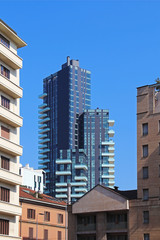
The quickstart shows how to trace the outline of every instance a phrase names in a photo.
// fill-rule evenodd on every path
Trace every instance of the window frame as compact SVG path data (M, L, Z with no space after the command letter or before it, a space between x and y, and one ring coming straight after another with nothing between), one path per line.
M27 218L30 219L35 219L35 215L36 213L35 209L33 209L27 208Z
M1 155L1 168L9 171L10 169L10 159Z
M49 223L50 219L50 212L48 211L44 211L44 221L48 221Z
M143 158L147 158L148 156L149 151L148 148L148 144L144 144L146 145L142 145L142 151L143 155L142 153ZM144 152L147 151L146 153ZM145 151L145 149L146 149L146 150Z
M142 126L142 136L147 136L148 134L148 123L143 123ZM145 128L147 125L147 131L145 132L146 129Z
M149 224L149 211L143 211L143 224Z
M58 212L57 219L58 217L57 221L59 224L63 224L63 214L59 214Z
M142 169L143 173L142 171L143 177L142 175L143 179L148 179L149 177L149 168L150 167L147 166L143 167L143 171ZM144 172L146 168L147 172L146 176L143 174L146 172Z
M0 219L0 234L7 235L9 235L9 220L4 219Z

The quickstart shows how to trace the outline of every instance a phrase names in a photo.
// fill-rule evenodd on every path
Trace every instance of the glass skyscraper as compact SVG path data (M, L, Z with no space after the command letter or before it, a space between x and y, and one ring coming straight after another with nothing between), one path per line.
M114 158L113 160L114 142L110 143L109 125L109 114L108 110L91 110L91 75L90 71L80 68L78 60L71 60L67 56L67 62L63 64L61 70L51 75L43 80L43 94L39 96L43 101L43 104L39 106L39 168L46 170L46 193L59 198L67 198L67 183L70 183L72 188L71 194L72 200L80 197L87 191L93 187L98 183L102 183L108 186L114 186ZM107 151L112 154L112 158L108 155L106 156ZM92 134L88 134L90 130Z

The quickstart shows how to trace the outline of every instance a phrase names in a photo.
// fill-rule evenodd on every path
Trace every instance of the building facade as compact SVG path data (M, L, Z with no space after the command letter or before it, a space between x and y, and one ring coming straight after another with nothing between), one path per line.
M130 231L130 240L138 239L141 240L152 240L150 239L158 240L160 235L160 228L159 224L160 218L160 83L157 82L156 84L139 87L137 90L137 175L138 191L137 189L138 196L137 200L130 203L131 204Z
M43 193L45 186L45 171L40 169L34 169L27 164L23 167L20 163L19 172L19 173L22 177L22 186L26 186L28 188L38 192Z
M20 100L19 100L22 96L22 88L18 85L20 85L19 71L22 67L22 60L17 54L17 49L26 46L26 44L17 34L17 33L1 20L0 21L0 89L0 96L1 100L0 109L0 239L4 240L8 239L11 240L20 239L18 230L19 224L19 217L21 214L21 207L19 204L19 185L21 185L21 176L19 176L19 158L22 154L22 146L20 146L20 128L22 125L22 118L20 115Z
M78 60L71 60L67 56L67 62L62 65L62 69L56 73L44 79L43 84L43 94L39 96L43 100L43 104L39 106L39 129L39 163L42 169L46 170L46 181L47 193L58 198L66 198L67 194L67 183L71 183L71 193L73 198L80 197L98 183L103 183L109 186L113 187L114 183L114 143L110 141L110 136L115 134L113 130L109 130L109 126L114 124L114 121L109 120L109 110L91 110L91 72L87 70L80 68ZM89 130L87 130L92 128L92 138L90 138ZM100 170L96 172L96 166L99 166ZM89 119L95 120L94 122L90 123ZM84 139L88 139L87 145ZM93 142L94 138L96 139L96 143ZM94 151L95 155L91 156Z
M20 187L20 202L22 209L22 215L19 220L19 229L22 240L30 240L28 239L37 240L48 240L52 239L57 240L68 240L68 228L67 223L68 225L67 207L66 203L58 200L50 196L44 195L46 194L41 194L33 190L22 187Z

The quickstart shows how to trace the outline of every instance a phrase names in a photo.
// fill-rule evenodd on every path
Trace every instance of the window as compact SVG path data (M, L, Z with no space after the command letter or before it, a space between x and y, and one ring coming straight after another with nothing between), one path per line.
M10 136L9 132L10 134L10 130L7 128L3 126L1 126L1 136L9 140L9 134Z
M9 167L10 163L9 165L10 161L8 158L7 158L3 156L1 156L1 168L8 170L9 170Z
M148 167L143 167L143 179L147 179L148 177Z
M2 65L1 66L1 74L7 78L10 79L10 70L9 70L5 67Z
M63 223L63 214L58 214L58 223Z
M33 209L27 209L27 218L34 219L35 219L35 210Z
M144 240L150 240L150 238L149 234L144 234Z
M3 96L1 96L1 105L6 108L9 109L10 109L10 100L8 99Z
M58 240L62 240L62 232L60 231L58 231Z
M142 123L142 128L143 136L148 135L148 123L144 123L143 125Z
M29 239L33 240L31 239L33 239L33 228L29 228Z
M9 221L8 220L0 219L0 234L9 235Z
M10 190L6 188L0 187L0 200L2 201L9 202L10 200Z
M143 200L148 200L149 196L149 190L147 189L143 189Z
M149 222L149 211L143 211L143 222L144 224L148 224Z
M10 48L10 43L5 37L0 34L0 42L7 47Z
M148 155L148 145L143 145L143 158L146 158Z
M44 229L44 240L48 240L48 230Z
M45 211L44 214L44 220L46 221L50 221L50 212Z

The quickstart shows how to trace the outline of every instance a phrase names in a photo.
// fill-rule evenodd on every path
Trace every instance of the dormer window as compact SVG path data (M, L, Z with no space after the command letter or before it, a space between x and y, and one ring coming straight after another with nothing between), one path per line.
M8 48L10 48L10 43L5 37L0 34L0 42Z

